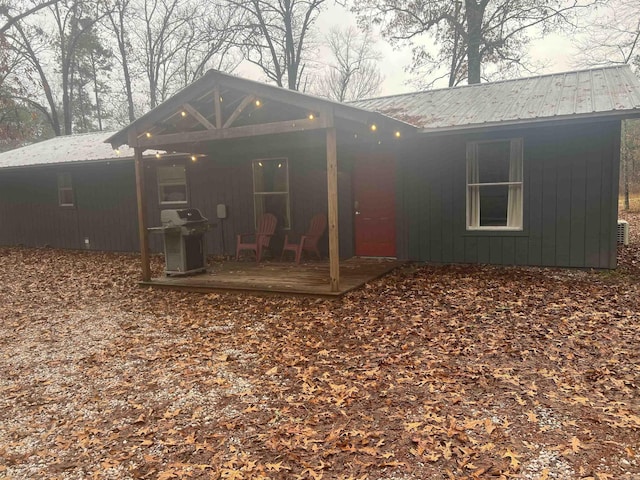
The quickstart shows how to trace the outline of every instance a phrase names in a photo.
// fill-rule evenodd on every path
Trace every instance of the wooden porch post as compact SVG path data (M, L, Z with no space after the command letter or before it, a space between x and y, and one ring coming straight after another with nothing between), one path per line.
M143 157L142 155L143 149L135 146L134 150L135 168L137 203L140 247L142 267L142 281L149 281L151 277L147 224L146 213L146 199L145 190Z
M326 131L327 176L328 188L328 224L330 275L330 288L333 293L339 290L339 245L338 222L338 193L337 170L337 147L336 130L334 126L330 126ZM333 117L330 124L333 125Z

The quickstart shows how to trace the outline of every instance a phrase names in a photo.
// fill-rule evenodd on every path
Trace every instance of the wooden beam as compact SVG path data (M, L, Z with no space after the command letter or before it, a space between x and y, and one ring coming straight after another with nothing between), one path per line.
M130 138L129 146L154 149L162 149L163 146L185 144L255 136L296 132L327 128L325 116L311 120L309 119L301 119L244 126L202 131L176 133L160 135L156 135L149 138L145 136Z
M222 128L227 128L231 126L236 119L237 119L247 106L255 100L255 96L249 95L244 97L240 104L238 105L234 111L229 117L224 124Z
M217 86L214 90L214 105L216 121L216 128L220 129L223 125L222 116L222 109L220 97L220 91Z
M134 155L135 172L136 184L137 204L138 216L138 225L140 246L142 269L142 281L149 281L151 277L148 234L146 215L146 200L144 174L143 149L139 148L134 148Z
M339 269L339 244L338 221L338 193L337 170L337 139L335 126L326 129L327 178L328 192L328 225L330 276L330 288L332 292L339 291L340 274Z
M213 130L217 128L194 107L188 103L185 103L183 106L184 109L202 125L208 130Z

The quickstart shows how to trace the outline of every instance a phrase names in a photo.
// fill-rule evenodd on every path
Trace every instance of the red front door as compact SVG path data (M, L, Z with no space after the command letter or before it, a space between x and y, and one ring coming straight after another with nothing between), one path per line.
M354 166L353 179L355 226L355 251L358 256L396 257L395 189L395 159L389 155L376 155L370 154L358 157Z

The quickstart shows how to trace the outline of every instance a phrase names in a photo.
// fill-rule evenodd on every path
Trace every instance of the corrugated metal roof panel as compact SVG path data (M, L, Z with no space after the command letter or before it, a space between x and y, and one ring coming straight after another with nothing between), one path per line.
M516 123L531 121L549 120L560 117L636 113L640 116L640 81L626 65L609 67L473 85L426 91L408 94L363 100L353 103L358 107L374 110L415 125L425 130L443 130L486 125Z
M117 152L108 144L103 142L114 132L104 132L100 132L57 137L5 152L0 153L0 168L13 168L40 165L69 163L85 161L115 161L134 157L133 149L123 145ZM154 154L155 152L147 151L145 155Z

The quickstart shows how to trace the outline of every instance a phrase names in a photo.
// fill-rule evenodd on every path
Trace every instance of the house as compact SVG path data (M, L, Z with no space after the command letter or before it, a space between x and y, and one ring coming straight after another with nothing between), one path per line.
M161 248L161 238L149 238L147 227L158 225L161 208L196 207L218 226L206 236L208 252L233 254L236 233L253 230L257 216L266 211L277 214L280 231L303 230L316 211L329 212L328 246L332 285L339 282L338 257L367 256L445 263L479 263L604 268L616 267L616 231L621 119L640 116L640 83L626 65L399 95L343 104L212 71L117 133L102 135L112 148L132 148L118 157L104 153L86 158L50 156L47 142L0 155L0 243L142 251L148 277L148 251ZM218 205L226 206L226 218L217 219ZM80 136L58 140L76 143Z

